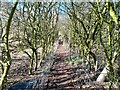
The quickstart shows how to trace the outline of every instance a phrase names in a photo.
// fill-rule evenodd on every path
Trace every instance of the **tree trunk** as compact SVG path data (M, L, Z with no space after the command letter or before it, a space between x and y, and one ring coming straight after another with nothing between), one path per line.
M11 58L9 49L9 45L8 40L9 42L9 36L10 26L12 21L13 15L16 9L18 2L18 0L17 0L14 5L14 7L13 7L9 16L6 28L5 33L4 41L4 45L6 56L5 60L6 58L6 62L4 64L4 69L0 82L0 89L2 89L4 84L4 81L7 80L7 76L11 63Z
M45 57L46 49L45 43L43 47L42 54L40 56L40 61L38 63L38 69L41 65L41 63L43 59Z
M30 62L29 69L29 74L31 75L32 74L33 64L33 59L32 57Z
M7 79L7 74L9 70L10 66L8 63L5 63L4 65L4 69L0 82L0 90L4 89L3 88L3 85Z
M95 69L95 71L97 71L98 65L98 61L96 59L96 63L94 67Z
M41 56L40 55L40 60L38 64L38 69L41 65L41 63L45 55L45 54L44 50Z
M38 59L37 56L38 58L37 51L35 48L35 53L34 57L35 61L35 72L37 69L38 63Z

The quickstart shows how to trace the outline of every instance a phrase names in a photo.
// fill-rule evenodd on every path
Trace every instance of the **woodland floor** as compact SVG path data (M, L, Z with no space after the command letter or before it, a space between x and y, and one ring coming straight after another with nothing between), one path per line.
M92 90L99 88L104 89L102 88L108 86L108 83L99 83L95 82L97 76L98 76L94 71L94 70L91 71L87 70L85 66L83 66L82 62L81 64L73 65L66 63L66 57L68 57L68 51L63 45L59 45L57 50L56 53L57 58L53 64L52 66L52 70L48 73L46 75L44 79L44 83L41 83L45 85L43 85L43 90L74 90L79 89L79 90L84 89L89 90L93 89ZM8 76L8 81L9 85L13 85L14 87L14 83L18 82L23 82L27 80L35 80L37 81L35 87L35 88L40 87L38 88L42 87L40 86L41 80L43 77L42 78L40 72L39 68L38 71L34 72L34 74L33 75L29 75L28 72L28 65L29 67L28 58L26 56L22 55L19 56L14 53L12 57L13 58L13 62ZM44 66L47 64L43 63L43 67ZM25 90L23 89L17 89L20 90ZM42 90L42 89L36 89L38 90ZM11 90L13 89L8 89ZM17 90L16 88L15 90Z

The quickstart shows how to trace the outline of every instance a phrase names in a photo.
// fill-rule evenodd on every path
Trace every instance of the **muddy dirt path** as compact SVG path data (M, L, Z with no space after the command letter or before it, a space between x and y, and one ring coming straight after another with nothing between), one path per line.
M79 83L81 74L76 72L81 69L81 66L73 67L73 66L66 63L65 58L68 54L68 50L66 50L66 49L63 45L59 45L61 46L58 46L58 48L56 52L57 58L57 59L52 68L54 69L47 75L46 82L46 90L68 90L72 89L81 88L81 86L77 84Z
M81 62L81 64L73 65L67 63L67 59L65 58L68 58L69 52L65 47L64 45L59 45L57 49L56 54L57 58L50 68L50 71L46 73L44 74L46 75L41 76L40 72L38 71L36 72L39 72L38 76L33 75L34 78L29 79L26 81L20 82L22 83L17 83L9 88L9 90L25 90L29 89L46 90L69 90L84 89L82 88L87 89L88 89L92 86L87 83L85 82L91 82L90 79L89 75L88 77L89 72L84 65L83 66ZM48 66L45 62L43 65L47 67L48 67ZM47 60L47 62L51 61L51 59L49 60ZM94 74L89 74L92 76L94 76ZM45 69L44 67L43 69ZM43 78L44 76L44 80ZM93 86L95 85L91 85Z

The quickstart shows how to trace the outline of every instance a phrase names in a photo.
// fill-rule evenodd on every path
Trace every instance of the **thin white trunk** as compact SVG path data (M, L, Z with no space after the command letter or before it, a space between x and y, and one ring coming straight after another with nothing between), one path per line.
M98 61L96 59L96 65L94 66L95 70L96 71L97 71Z

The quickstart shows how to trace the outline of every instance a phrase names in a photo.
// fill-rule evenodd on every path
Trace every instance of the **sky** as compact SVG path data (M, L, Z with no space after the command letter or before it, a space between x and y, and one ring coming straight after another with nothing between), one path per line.
M22 1L31 2L39 2L37 1L42 2L42 1L47 2L52 2L50 1L57 2L71 2L69 1L78 2L87 2L91 1L92 2L96 2L98 0L18 0L20 1L24 2ZM0 1L5 2L15 2L17 0L0 0ZM116 2L120 1L120 0L112 0L114 2ZM111 1L111 0L101 0L104 1Z

